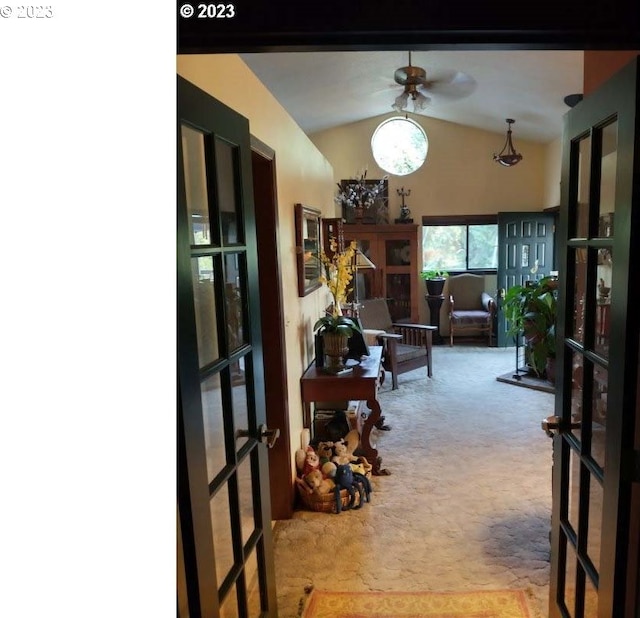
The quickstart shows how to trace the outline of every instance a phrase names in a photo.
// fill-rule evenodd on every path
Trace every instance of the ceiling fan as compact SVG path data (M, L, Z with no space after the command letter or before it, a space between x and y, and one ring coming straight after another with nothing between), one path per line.
M411 52L409 52L409 66L398 68L394 73L394 79L397 84L404 86L404 91L396 98L392 108L399 112L403 112L407 107L410 98L413 102L415 113L425 109L432 99L446 99L450 101L466 97L474 91L477 85L475 80L470 76L462 72L453 70L443 71L428 79L425 69L411 65Z

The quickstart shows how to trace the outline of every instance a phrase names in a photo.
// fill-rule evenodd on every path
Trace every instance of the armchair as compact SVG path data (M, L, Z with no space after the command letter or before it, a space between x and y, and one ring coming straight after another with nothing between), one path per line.
M495 301L484 289L484 276L467 273L450 277L448 281L449 298L450 306L449 316L450 346L453 346L454 336L466 331L473 331L487 334L487 345L491 346L493 330L493 319L495 311Z
M398 389L398 374L427 365L427 376L432 378L432 331L437 330L435 326L416 324L393 323L390 314L386 300L382 298L365 300L361 303L359 309L359 316L363 329L364 334L375 338L379 345L383 345L383 367L392 374L392 389Z

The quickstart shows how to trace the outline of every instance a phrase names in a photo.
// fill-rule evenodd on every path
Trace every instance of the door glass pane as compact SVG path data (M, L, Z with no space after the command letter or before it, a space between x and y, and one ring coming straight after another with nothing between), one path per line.
M386 266L401 266L410 264L411 260L411 249L410 242L406 240L401 239L399 240L387 240L385 243Z
M586 289L587 267L587 249L579 248L574 251L575 268L574 291L574 305L573 320L571 332L574 339L580 343L584 343L584 328L585 306Z
M260 589L259 582L257 556L255 548L245 562L245 577L247 592L248 612L249 618L260 618L261 614Z
M601 173L600 201L599 212L599 226L598 237L613 237L614 225L613 217L615 208L615 183L617 163L617 133L618 127L617 120L604 127L602 131L602 150Z
M239 184L238 160L238 148L218 138L215 141L216 167L216 174L218 186L218 194L219 206L222 228L222 243L226 245L243 242L243 232L241 228L241 212L236 188Z
M214 288L214 273L213 260L211 256L191 259L197 339L199 365L201 369L219 358L219 348L216 318L216 306Z
M525 268L530 267L530 245L526 244L523 244L521 250L521 256L520 267Z
M597 365L594 368L594 379L592 409L592 441L591 454L593 458L601 468L604 468L605 456L606 430L607 403L608 387L608 370L602 367Z
M580 476L580 470L581 464L579 456L571 449L570 452L570 459L569 474L568 513L567 518L569 523L575 532L578 533L579 513Z
M219 489L210 502L210 513L212 526L215 557L215 562L218 585L221 585L231 569L234 563L232 541L229 494L228 484L224 483Z
M238 481L238 488L243 544L244 546L255 529L255 524L253 504L253 489L251 473L250 457L246 457L239 466L237 471Z
M204 138L204 133L182 124L181 131L184 172L187 207L190 228L191 244L196 245L211 244L206 169Z
M177 526L177 566L176 570L177 588L177 612L178 618L189 618L190 614L188 604L187 578L184 560L184 556L182 540L182 534L180 524L179 511L176 518Z
M233 363L231 367L233 407L234 427L236 431L249 429L247 400L244 358L240 358L238 361ZM248 437L237 437L235 442L237 451L248 441Z
M584 618L598 618L598 592L587 576L586 580L584 612Z
M589 519L587 541L587 553L596 570L600 571L600 554L602 527L603 489L598 479L590 474L589 497Z
M596 312L594 346L596 352L607 359L609 355L610 312L611 306L612 258L612 248L603 248L598 250L597 267L597 274L598 280Z
M586 238L588 234L589 199L590 183L591 138L591 136L582 139L579 143L579 160L578 183L578 200L576 216L576 227L574 236L578 238Z
M583 385L583 373L584 369L582 355L575 353L572 355L571 400L571 421L582 421L583 415L583 403L582 399ZM581 431L579 428L571 431L579 438L581 438Z
M575 616L576 582L577 584L576 571L577 561L575 552L571 544L567 539L567 551L565 571L565 578L564 601L565 607L571 617Z
M246 279L246 270L243 254L234 253L225 255L224 261L225 269L225 296L227 327L230 353L245 343L245 330L243 327L243 311L245 304L246 295L244 290Z
M238 609L237 598L237 589L235 584L229 589L228 593L220 607L220 618L239 618L240 614Z
M390 314L393 322L405 321L411 318L411 299L410 294L411 278L414 274L392 274L386 276L386 297L391 300L388 301Z
M219 374L213 374L202 383L201 392L207 467L207 478L210 483L226 464L223 424L223 411L220 380Z

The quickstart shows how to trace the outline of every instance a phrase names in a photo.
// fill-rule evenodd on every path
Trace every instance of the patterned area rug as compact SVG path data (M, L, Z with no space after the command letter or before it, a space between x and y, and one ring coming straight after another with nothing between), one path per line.
M534 614L530 612L525 592L521 590L507 590L449 593L427 592L331 592L314 590L303 618L490 618L532 618Z

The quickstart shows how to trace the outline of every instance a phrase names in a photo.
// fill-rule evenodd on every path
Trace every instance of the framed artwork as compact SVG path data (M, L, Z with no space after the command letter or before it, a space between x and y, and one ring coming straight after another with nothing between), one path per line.
M304 296L321 287L319 278L322 272L320 256L321 248L320 222L321 211L298 203L295 207L295 223L296 245L299 296Z

